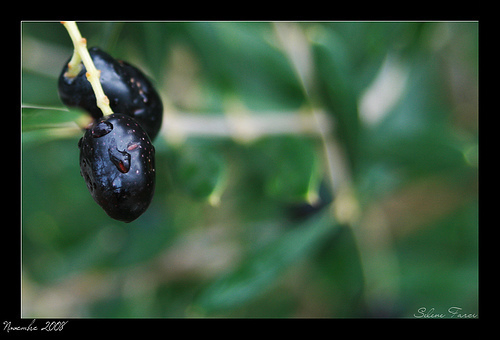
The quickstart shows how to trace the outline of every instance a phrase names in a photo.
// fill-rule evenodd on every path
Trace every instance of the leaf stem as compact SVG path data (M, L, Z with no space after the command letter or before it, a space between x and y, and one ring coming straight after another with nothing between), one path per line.
M61 21L61 22L67 30L72 40L74 47L74 52L73 56L68 64L68 72L63 76L71 78L76 76L81 70L81 60L87 71L86 76L91 85L96 97L97 106L101 109L103 115L111 115L113 112L109 105L109 100L106 95L105 95L99 80L100 76L100 70L97 70L87 49L87 44L86 39L82 37L76 24L74 21Z

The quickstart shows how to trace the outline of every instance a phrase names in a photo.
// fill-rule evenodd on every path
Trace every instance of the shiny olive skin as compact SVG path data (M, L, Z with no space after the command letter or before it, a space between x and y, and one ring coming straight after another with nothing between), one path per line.
M161 127L163 114L163 105L160 97L148 78L137 68L123 61L117 60L97 47L89 48L89 53L96 67L100 72L100 81L104 92L110 102L110 106L112 110L135 118L148 134L151 140L155 139ZM86 77L86 69L84 65L76 77L72 78L66 77L68 60L59 77L58 90L61 101L68 107L79 107L89 112L95 120L103 116L101 110L97 107L95 95Z
M153 197L155 186L155 150L148 135L134 118L116 113L95 120L86 130L78 145L80 149L80 165L81 173L93 198L105 211L112 218L125 222L130 222L136 219L147 210Z

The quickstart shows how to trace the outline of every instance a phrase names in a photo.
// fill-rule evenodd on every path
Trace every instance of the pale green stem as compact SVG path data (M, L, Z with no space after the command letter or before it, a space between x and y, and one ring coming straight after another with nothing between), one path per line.
M97 106L101 109L103 115L111 115L113 112L109 105L109 100L106 95L105 95L99 80L100 76L100 71L96 69L92 59L87 49L87 44L86 39L82 37L76 24L74 21L63 21L61 22L67 30L72 40L74 47L74 53L72 58L68 64L68 72L66 72L64 76L69 78L74 77L81 71L81 65L80 61L82 61L87 71L86 76L91 85L96 97Z

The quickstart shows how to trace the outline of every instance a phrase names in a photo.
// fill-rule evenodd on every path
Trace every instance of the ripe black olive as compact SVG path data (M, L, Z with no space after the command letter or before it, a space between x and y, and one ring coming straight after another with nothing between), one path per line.
M97 47L89 48L89 53L96 67L100 72L100 82L104 92L110 102L110 106L112 110L135 118L148 134L151 140L155 139L161 127L163 114L163 105L160 97L148 78L137 68L126 62L117 60ZM76 77L68 77L64 74L68 71L67 62L59 77L58 86L59 95L63 103L70 107L79 107L89 112L94 119L104 116L96 103L96 98L91 86L86 77L86 69L84 65Z
M80 149L80 165L81 173L93 198L105 211L112 218L126 222L130 222L138 218L149 206L153 196L155 187L155 150L148 135L135 119L122 114L115 113L98 119L88 128L78 144Z

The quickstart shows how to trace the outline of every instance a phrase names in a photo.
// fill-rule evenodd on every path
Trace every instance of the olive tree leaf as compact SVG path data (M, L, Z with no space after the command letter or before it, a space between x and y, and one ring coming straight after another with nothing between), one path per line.
M312 255L324 239L328 239L327 235L330 235L338 230L340 225L333 220L328 208L299 226L289 230L280 237L260 247L252 249L237 267L218 278L204 288L195 299L193 305L193 310L209 313L237 307L253 299L267 290L279 277L284 270L295 263L299 259L305 259Z
M280 136L261 139L255 146L255 151L258 155L258 158L262 158L261 162L266 194L285 202L297 202L311 200L312 196L316 195L319 188L321 176L321 169L319 156L313 140L306 138L294 136Z
M218 150L208 143L194 142L191 141L184 144L176 150L172 162L172 169L176 184L185 192L193 198L197 200L207 200L212 204L217 204L224 187L226 176L226 166L224 158Z
M70 109L59 107L53 107L25 104L24 104L22 106L21 118L22 132L42 129L59 128L73 128L77 127L75 122L83 115L82 111L75 109Z

